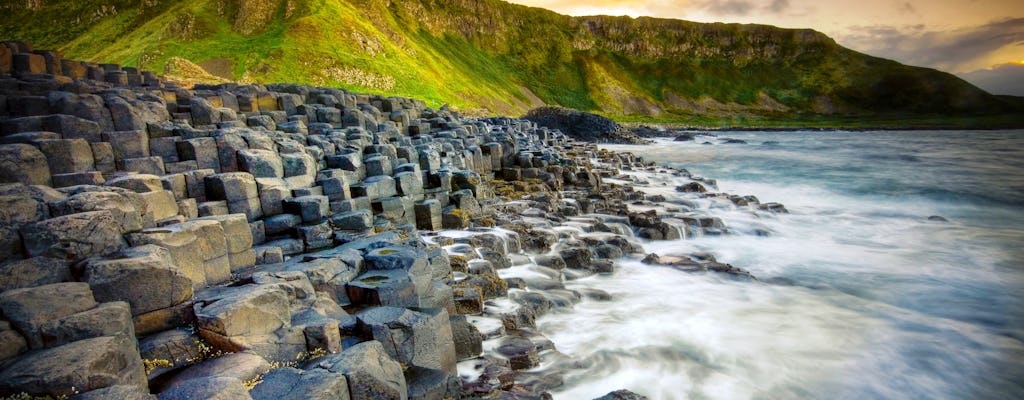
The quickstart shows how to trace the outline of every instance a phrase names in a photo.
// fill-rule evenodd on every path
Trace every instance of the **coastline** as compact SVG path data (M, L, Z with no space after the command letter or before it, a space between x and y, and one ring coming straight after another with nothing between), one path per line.
M138 69L50 58L40 51L1 79L8 106L1 122L4 183L0 194L11 210L0 224L4 234L0 335L5 338L0 367L0 395L115 397L134 399L208 397L274 399L293 393L348 393L353 398L548 398L547 390L560 385L559 372L534 370L555 349L534 327L537 316L588 298L608 300L606 292L565 290L563 281L615 271L615 260L630 254L644 257L633 236L654 240L678 238L696 231L722 232L721 222L710 216L663 216L656 210L631 211L631 205L657 201L634 190L618 171L640 169L686 177L685 171L657 167L630 154L605 151L526 121L506 118L464 118L450 111L427 109L421 101L294 85L213 85L187 90ZM678 255L647 260L687 271L718 271L745 279L750 275L713 259ZM757 209L758 202L737 196L702 193ZM696 181L682 190L707 192L713 181ZM501 275L524 265L533 269L526 276ZM766 204L766 213L783 210ZM113 357L118 363L93 362Z

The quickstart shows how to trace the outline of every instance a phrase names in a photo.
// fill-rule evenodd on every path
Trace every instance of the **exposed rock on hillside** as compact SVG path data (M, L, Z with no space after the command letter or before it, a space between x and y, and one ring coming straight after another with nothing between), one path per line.
M546 106L530 110L523 118L536 123L541 126L562 131L571 137L578 140L599 143L628 143L637 144L646 142L644 140L619 125L610 119L599 115L561 107Z
M312 0L196 0L185 3L170 0L124 1L85 0L70 2L35 2L33 7L8 7L6 18L17 23L0 24L0 38L29 40L79 58L107 61L130 60L136 67L160 71L175 56L203 65L231 66L207 69L214 74L259 83L289 82L421 97L435 104L449 103L465 110L487 108L487 114L521 114L537 104L555 104L610 116L639 115L661 118L777 116L831 115L967 115L1021 112L1020 102L993 96L951 75L873 57L841 47L824 34L806 29L785 29L762 25L710 24L667 19L599 16L572 17L495 0L333 0L325 3Z

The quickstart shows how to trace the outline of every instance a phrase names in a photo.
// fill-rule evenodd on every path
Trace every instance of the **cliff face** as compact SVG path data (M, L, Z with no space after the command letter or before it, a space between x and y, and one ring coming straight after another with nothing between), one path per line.
M466 109L485 108L492 112L518 113L544 103L602 112L613 116L640 115L671 118L679 115L904 114L990 113L1007 111L1006 101L990 95L949 74L900 64L847 50L819 32L757 25L707 24L665 19L616 17L572 17L494 0L285 0L115 1L47 2L35 0L28 5L13 5L4 11L22 23L0 25L0 37L24 39L62 50L67 56L131 65L161 71L173 56L200 64L216 75L252 82L293 82L420 97L437 104L450 103ZM69 22L65 24L42 23L56 20Z

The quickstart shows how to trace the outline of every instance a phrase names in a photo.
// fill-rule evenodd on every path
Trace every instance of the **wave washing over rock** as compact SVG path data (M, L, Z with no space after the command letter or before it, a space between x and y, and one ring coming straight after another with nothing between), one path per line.
M656 169L629 154L604 151L528 121L504 118L471 119L412 100L293 85L216 85L185 89L133 68L65 60L55 53L8 41L0 65L0 251L0 395L71 396L78 399L297 398L404 399L481 398L551 398L547 391L560 385L565 358L535 328L536 318L552 310L569 308L584 298L611 300L605 291L565 289L564 281L615 271L617 258L643 252L636 238L660 240L725 231L717 219L649 205L660 200L621 184L602 182L622 169ZM651 254L644 261L690 271L716 271L751 280L748 273L701 254ZM761 212L785 211L780 205L760 204L753 198L706 193ZM696 179L676 190L707 192L715 182ZM627 391L616 391L604 399L641 398ZM688 176L685 171L661 169L661 173Z

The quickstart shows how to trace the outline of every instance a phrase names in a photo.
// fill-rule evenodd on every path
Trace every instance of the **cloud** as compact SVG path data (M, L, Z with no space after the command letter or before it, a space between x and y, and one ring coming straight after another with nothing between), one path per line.
M909 2L905 2L897 5L897 9L903 13L908 14L916 14L917 12L916 8Z
M967 73L957 74L963 79L993 94L1024 96L1024 63L1008 63L997 65L990 69L985 69L974 71Z
M766 7L766 11L767 10L774 13L780 13L787 10L790 6L789 0L774 0Z
M907 64L930 67L955 72L965 72L987 67L1010 60L1012 49L1018 46L1024 46L1024 18L1009 18L972 27L946 31L928 30L922 25L900 26L881 25L848 27L846 31L835 35L838 42L848 47L877 56L894 59Z
M702 3L701 8L716 16L743 16L747 15L755 9L751 2L743 0L710 0Z

